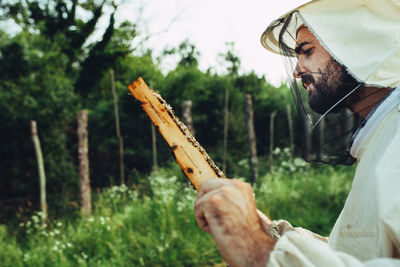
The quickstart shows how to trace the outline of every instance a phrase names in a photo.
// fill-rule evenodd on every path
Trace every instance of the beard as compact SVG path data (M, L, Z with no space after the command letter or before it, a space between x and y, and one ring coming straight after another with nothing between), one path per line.
M315 90L311 92L308 99L308 103L311 109L319 114L323 114L326 112L336 104L341 101L338 105L329 112L336 113L349 105L352 100L357 98L358 93L354 93L345 100L341 100L357 86L360 83L348 73L342 65L332 58L331 57L323 69L319 69L317 73L318 77L314 78L313 74L306 74L301 77L303 84L310 82L314 85Z

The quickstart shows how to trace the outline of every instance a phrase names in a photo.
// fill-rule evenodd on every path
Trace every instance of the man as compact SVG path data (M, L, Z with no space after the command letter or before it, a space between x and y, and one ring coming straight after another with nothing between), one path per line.
M248 184L236 180L212 179L202 183L195 204L195 216L200 228L212 234L222 256L232 266L400 266L400 48L400 1L396 0L326 0L312 1L289 12L270 24L261 39L263 46L271 51L282 55L295 78L300 79L304 88L298 88L296 80L290 83L298 113L303 123L304 136L303 141L306 160L331 164L350 164L357 159L357 167L352 187L343 209L329 237L323 238L302 228L294 228L286 221L271 221L257 211L253 191ZM325 140L310 141L317 134L324 136Z

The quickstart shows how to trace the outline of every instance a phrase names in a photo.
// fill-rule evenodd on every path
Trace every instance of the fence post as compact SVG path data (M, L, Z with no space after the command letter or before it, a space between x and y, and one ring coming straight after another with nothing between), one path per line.
M269 153L270 151L269 157L270 167L272 168L273 163L273 159L274 141L274 122L277 111L273 111L270 115L270 132L269 149Z
M111 81L111 85L113 94L114 106L115 119L116 125L116 134L119 141L119 146L120 166L120 179L121 185L125 184L124 171L124 156L123 158L124 153L123 144L123 140L122 136L120 132L120 124L119 117L118 100L115 85L115 78L114 71L112 68L110 71Z
M256 181L258 173L258 162L257 155L256 142L256 138L254 126L254 119L252 103L252 98L250 94L246 94L246 103L247 125L248 133L249 151L249 155L251 174L251 179L250 183L254 185Z
M225 90L225 95L224 114L224 126L223 145L223 172L226 176L227 162L226 164L227 152L227 147L228 135L228 131L229 123L228 125L229 115L229 90L227 87Z
M305 147L303 152L306 159L309 159L311 155L312 149L312 122L305 119L303 121L303 126L305 131L304 133L304 137L303 144Z
M46 192L46 181L44 165L43 157L39 137L38 139L37 129L37 125L36 121L32 120L30 122L31 129L31 133L32 141L33 141L37 160L39 177L40 187L40 199L41 205L42 219L43 224L47 221L48 217L47 211Z
M353 112L348 109L346 109L345 117L346 116L344 120L345 122L345 129L346 133L353 133L353 132L355 129L355 117ZM349 139L348 138L345 142L347 143L351 140L349 140L351 138L351 134L349 134Z
M153 160L153 171L156 172L158 171L158 167L157 152L157 144L156 133L155 128L152 122L151 123L151 128L152 142Z
M287 106L287 107L288 125L289 129L290 145L290 149L293 156L294 150L294 138L293 127L293 123L291 111L291 107L289 103Z
M90 217L91 213L91 191L89 173L88 147L88 133L87 129L88 119L88 110L82 110L77 113L78 129L77 128L78 140L78 144L79 166L80 182L81 196L81 209L83 213L84 213L86 217Z
M192 113L192 101L190 100L183 100L182 103L182 120L183 122L187 127L190 133L194 136L195 136L195 130L193 126Z
M325 117L322 117L320 122L319 123L319 152L318 158L321 160L324 158L323 147L324 149L325 138L324 133L325 135Z

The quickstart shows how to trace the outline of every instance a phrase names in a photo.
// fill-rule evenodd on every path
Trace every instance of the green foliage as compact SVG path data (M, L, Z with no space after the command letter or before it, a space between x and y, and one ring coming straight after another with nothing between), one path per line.
M225 53L221 53L220 56L225 60L228 65L227 67L228 75L233 77L238 75L238 72L241 64L240 59L235 53L234 50L234 43L232 42L227 42L226 45L226 51Z
M74 161L69 146L70 140L66 130L70 128L72 119L79 106L79 99L73 91L73 85L70 79L65 75L66 63L66 57L61 54L60 47L51 41L28 33L23 32L10 40L8 44L18 43L21 54L17 55L27 62L26 67L29 71L29 75L16 75L0 81L0 121L2 128L0 135L6 141L0 150L0 155L2 159L2 167L0 171L0 180L5 192L2 197L19 196L28 196L33 192L38 192L38 184L37 173L36 160L30 136L29 120L36 120L38 124L38 131L44 155L45 167L48 180L48 195L68 189L72 190L77 184L77 176L74 165ZM1 60L6 61L8 57L1 57ZM46 53L42 52L46 49Z
M202 232L196 223L193 213L193 205L196 193L188 184L175 163L167 168L163 168L145 178L148 182L150 191L145 194L136 188L121 186L114 186L94 195L93 202L93 215L90 219L80 218L73 220L69 218L55 220L51 219L49 225L42 224L39 213L20 223L18 229L8 233L5 226L0 226L0 259L3 266L183 266L207 266L223 262L210 235ZM276 158L276 165L271 172L265 174L254 189L256 196L258 208L274 219L287 219L295 226L300 226L324 235L328 234L341 209L350 186L353 168L312 167L297 159L290 159L286 150L277 150L275 154Z
M94 215L88 219L78 219L71 222L59 220L52 221L48 227L40 222L40 214L33 215L28 221L21 223L19 227L20 235L18 239L11 236L5 242L5 226L0 227L0 245L8 250L10 257L2 256L2 266L16 266L20 265L37 266L153 266L203 266L222 261L210 235L204 233L197 226L193 214L193 204L196 192L185 184L181 175L176 176L176 166L170 169L163 169L147 178L150 182L152 193L152 197L141 195L136 190L122 186L115 186L96 195L94 202Z
M1 262L3 266L24 266L21 260L23 254L14 237L10 236L7 232L7 228L3 225L0 225L0 262Z
M276 149L274 154L276 158L272 171L265 174L258 180L258 184L255 189L256 195L263 197L257 199L258 208L271 218L282 219L288 220L293 226L305 228L324 236L328 236L339 214L342 209L347 195L350 189L352 179L354 175L354 168L348 167L316 166L312 166L299 158L292 158L288 149Z
M135 26L129 23L122 23L120 28L114 25L114 15L110 15L108 27L100 40L92 44L87 41L94 31L105 7L110 6L116 8L111 1L87 1L83 3L68 1L21 1L2 1L0 5L2 18L11 19L22 28L12 37L0 31L0 122L2 126L0 137L7 140L0 150L3 165L0 169L0 184L5 193L0 197L5 199L27 197L20 202L12 205L23 207L27 203L36 208L38 204L38 185L36 160L30 135L29 120L36 120L38 124L38 131L41 142L47 179L47 192L49 196L62 193L75 193L78 189L76 134L76 112L82 108L92 108L104 100L105 90L110 91L108 84L106 88L100 86L105 75L108 79L108 71L119 60L130 51L128 45L136 35ZM50 209L58 213L66 203L56 199ZM77 8L86 10L90 18L85 20L76 14ZM2 215L3 220L8 219Z
M2 126L0 137L5 141L0 149L1 164L0 173L1 200L10 201L9 210L2 211L1 222L28 217L39 207L39 193L36 160L30 135L29 120L36 120L44 155L50 216L62 216L67 214L72 218L77 217L79 182L77 162L76 112L83 108L89 109L89 149L91 184L96 191L119 183L119 142L116 136L114 106L111 90L109 70L114 68L121 129L124 142L125 173L127 185L135 188L143 195L152 195L151 184L144 177L152 170L152 155L151 124L138 103L128 93L127 86L141 75L150 87L161 93L180 117L182 100L192 100L193 125L196 132L195 136L220 167L222 160L225 91L229 93L229 118L227 176L250 177L246 165L248 154L245 108L244 100L247 93L252 94L258 153L260 158L268 157L270 113L277 111L275 123L275 146L289 146L286 106L290 101L290 93L285 83L277 88L271 85L264 77L260 77L253 72L240 74L240 59L235 53L233 43L228 43L226 51L221 55L226 64L226 74L222 75L201 71L198 66L199 52L189 39L166 52L179 57L176 67L166 74L162 73L150 50L140 55L129 46L138 35L137 25L127 22L115 25L113 11L108 20L108 24L103 35L92 43L89 38L93 33L104 9L108 7L115 11L117 7L110 1L65 1L3 1L0 5L0 15L4 19L13 19L22 29L12 37L0 30L0 122ZM173 160L161 136L157 134L158 164L166 167ZM87 18L80 17L76 12L77 8L85 10ZM295 146L299 147L299 135L295 135ZM294 162L287 161L287 168L292 169ZM286 170L273 170L281 174ZM270 169L261 164L261 169Z
M177 48L164 49L164 50L162 54L164 57L167 56L172 56L178 54L179 56L178 67L192 67L197 68L198 64L198 59L200 55L199 51L197 49L194 44L190 43L191 42L187 39L183 41L182 41Z

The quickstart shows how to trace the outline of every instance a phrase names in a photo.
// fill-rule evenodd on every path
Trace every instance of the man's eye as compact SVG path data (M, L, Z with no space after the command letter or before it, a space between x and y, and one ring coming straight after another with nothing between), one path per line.
M313 50L313 48L311 48L304 50L303 53L305 56L310 56L312 54Z

